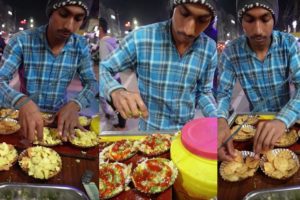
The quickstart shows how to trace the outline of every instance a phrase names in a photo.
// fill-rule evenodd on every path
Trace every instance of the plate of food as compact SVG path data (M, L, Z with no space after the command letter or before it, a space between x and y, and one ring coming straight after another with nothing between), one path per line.
M37 137L35 137L33 144L45 146L55 146L61 144L62 144L61 136L59 135L57 130L56 128L52 128L44 127L43 130L43 137L42 141L38 141Z
M109 146L105 147L102 151L101 154L103 157L100 156L101 159L113 161L123 161L128 159L135 155L138 151L138 149L139 141L129 140L120 140L115 142Z
M253 176L259 167L259 160L254 158L255 154L253 152L247 151L238 151L236 150L237 155L234 159L234 160L229 162L227 161L223 161L220 166L219 171L219 172L221 176L225 181L234 182L240 181Z
M10 167L14 165L18 158L18 154L16 149L15 149L13 145L12 145L4 142L0 143L0 171L5 171L10 169Z
M116 163L101 163L99 166L99 188L100 200L104 199L108 199L113 197L119 194L126 189L128 184L130 181L131 165L127 165L122 163L114 162Z
M276 147L288 147L296 143L298 139L299 138L296 130L292 129L292 130L283 134L278 140L275 144Z
M60 172L62 168L62 162L61 158L57 152L50 148L45 147L41 146L37 146L33 147L30 147L23 151L20 155L18 161L21 168L26 173L34 178L43 180L52 178Z
M92 131L83 131L79 129L75 129L75 135L72 137L71 135L69 138L70 143L75 146L77 147L84 148L88 148L93 147L98 145L99 143L98 135Z
M260 167L263 172L268 176L275 179L283 180L289 178L295 174L299 169L299 160L296 154L290 150L288 149L283 149L279 148L281 149L274 149L267 152L262 156L260 163Z
M255 135L256 130L254 126L246 124L242 125L236 125L231 128L231 134L235 133L234 132L240 128L240 129L237 134L236 133L233 137L233 140L236 141L240 142L245 141L252 139ZM242 126L241 128L239 127Z
M153 158L151 159L147 159L142 162L139 164L137 166L133 171L132 176L132 180L134 185L137 190L143 193L150 194L154 194L159 193L164 191L174 184L178 174L178 170L177 169L172 161L164 158Z
M147 156L156 156L164 153L168 151L169 151L171 144L171 136L168 134L153 134L148 136L147 136L141 140L140 144L138 146L138 150L142 153Z
M15 133L21 128L19 122L15 120L10 118L6 118L2 120L0 120L0 134L4 135L11 134Z
M254 115L238 115L235 120L235 123L241 125L239 124L243 124L245 121L245 124L254 125L259 121L259 120L258 116Z
M3 108L1 109L0 110L0 117L10 118L14 119L18 119L19 113L19 111L17 110L12 109L8 108Z

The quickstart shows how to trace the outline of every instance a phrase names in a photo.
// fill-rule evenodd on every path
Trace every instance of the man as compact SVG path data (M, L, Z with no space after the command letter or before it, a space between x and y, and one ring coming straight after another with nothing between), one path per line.
M74 127L80 127L78 120L78 113L82 108L86 108L97 92L97 83L92 70L92 63L88 45L83 37L75 34L82 24L89 12L89 0L49 0L46 9L46 13L49 18L49 22L47 25L17 33L14 37L11 38L5 49L3 63L0 69L0 96L4 96L4 107L20 107L19 119L23 135L32 141L36 130L39 139L42 139L43 125L42 115L40 111L52 112L56 112L59 133L66 139L68 133L74 133ZM69 84L77 72L79 74L83 88L79 95L67 102L65 98L66 91ZM18 69L21 85L20 92L15 90L8 85L9 80Z
M107 34L108 29L108 25L107 21L103 18L101 17L99 20L99 39L100 37L99 45L99 49L100 61L102 61L108 58L111 54L118 46L118 42L116 38L112 37ZM115 113L111 108L110 110L110 105L108 105L105 99L101 97L100 100L101 107L104 112L105 112L106 116L111 123L112 124L113 124L115 128L125 128L126 122L126 120L122 117L120 113ZM119 74L117 74L113 77L121 84L121 80Z
M264 150L272 149L275 143L284 132L288 128L293 124L299 115L300 109L300 91L296 89L300 87L300 63L299 48L295 39L289 34L273 30L274 25L277 21L278 15L278 4L277 0L238 0L237 5L237 10L238 16L245 34L229 43L224 50L219 62L219 66L220 76L218 94L218 127L219 135L218 139L219 147L230 135L230 131L227 122L229 105L233 88L236 81L238 79L250 103L250 110L257 112L277 112L275 119L268 121L260 122L257 127L254 142L253 149L256 154L260 153ZM231 160L234 155L233 145L231 141L226 145L219 149L219 159L224 160ZM289 77L291 76L296 88L295 96L290 99L289 88Z
M170 20L142 27L134 31L127 36L121 44L119 49L108 60L101 62L100 69L100 94L104 95L108 100L111 100L116 109L125 119L133 117L137 118L141 116L139 123L139 129L144 130L178 130L190 120L194 118L196 105L200 108L205 116L216 116L216 110L215 103L212 92L213 75L216 67L217 57L216 46L215 42L203 33L215 16L215 2L212 0L200 1L202 0L173 0L173 14ZM113 78L114 74L126 69L131 69L136 71L138 82L139 93L128 91Z

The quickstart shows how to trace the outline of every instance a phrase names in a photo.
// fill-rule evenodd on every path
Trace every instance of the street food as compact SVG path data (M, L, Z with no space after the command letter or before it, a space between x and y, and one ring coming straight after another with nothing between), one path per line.
M43 130L43 140L39 142L36 135L35 140L33 143L34 144L45 146L54 146L60 144L62 144L61 136L58 133L57 129L44 127Z
M4 118L8 117L6 118L18 119L19 113L19 111L17 110L15 110L7 108L2 108L4 109L0 109L0 117L6 117Z
M90 119L85 116L79 116L78 121L79 119L79 124L82 126L89 126L91 121L91 119Z
M268 151L262 158L260 166L263 172L268 176L277 179L285 179L290 177L296 173L298 171L299 167L299 161L296 155L291 151L287 149L275 149Z
M96 133L95 133L91 131L83 131L79 129L75 129L75 135L74 137L70 136L69 139L70 143L78 147L86 148L93 147L99 144L99 140Z
M246 124L253 125L254 125L258 122L258 118L257 116L249 115L240 115L235 119L235 123L238 124L243 124L246 120Z
M139 143L138 141L126 140L120 140L103 149L104 158L113 161L123 161L130 158L137 153L138 149L138 147L137 149Z
M131 165L128 166L122 163L116 163L103 163L99 165L99 188L100 200L104 199L108 199L113 197L117 195L126 189L127 185L130 181Z
M163 158L155 158L151 159L148 159L139 164L134 170L132 174L132 180L136 189L143 193L152 194L161 192L165 190L171 186L175 181L178 174L178 171L173 162L167 159Z
M234 159L234 160L229 162L227 161L222 162L220 166L220 173L222 177L224 180L232 182L239 181L246 179L246 178L254 176L254 175L257 170L259 166L259 160L254 158L254 154L253 152L243 151L238 151L236 150L237 155Z
M244 124L241 128L239 127L242 125L237 125L233 126L231 130L231 134L233 134L236 130L240 129L237 134L234 135L233 138L234 141L245 141L250 139L254 137L256 130L252 125Z
M167 134L152 134L154 135L147 136L143 139L142 139L140 144L138 147L139 151L148 156L154 156L159 155L169 150L171 145L171 136Z
M298 139L298 135L296 130L291 130L290 132L286 133L283 134L278 140L275 144L275 146L280 147L287 147L292 145L296 143Z
M20 154L19 160L19 164L23 171L25 171L28 175L38 179L48 179L53 177L59 173L61 171L62 167L62 162L61 158L57 152L49 148L40 146L34 146L36 147L31 147L27 149Z
M3 142L1 143L0 144L0 171L7 170L17 161L18 155L17 151L16 150L13 145Z
M0 134L4 134L3 135L7 134L11 134L17 132L20 128L20 126L16 120L8 118L7 118L3 120L0 120Z

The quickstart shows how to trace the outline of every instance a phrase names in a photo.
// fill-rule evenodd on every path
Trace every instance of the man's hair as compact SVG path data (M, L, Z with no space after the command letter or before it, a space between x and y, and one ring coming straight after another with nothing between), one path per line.
M108 24L106 20L102 17L99 19L99 25L103 30L104 33L107 33L108 28Z

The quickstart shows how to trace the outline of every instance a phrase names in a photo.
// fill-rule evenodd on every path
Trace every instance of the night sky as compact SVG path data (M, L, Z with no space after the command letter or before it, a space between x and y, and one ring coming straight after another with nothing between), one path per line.
M41 25L46 24L48 20L46 16L45 11L48 0L3 0L3 2L4 2L12 7L12 9L15 9L17 14L17 20L19 21L25 18L26 19L30 19L28 18L32 17L35 19L37 23L36 24L37 26ZM94 0L92 8L92 15L94 16L98 16L99 6L99 0Z

